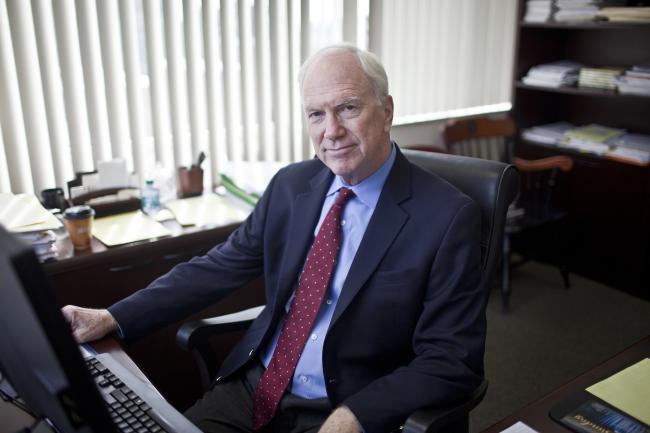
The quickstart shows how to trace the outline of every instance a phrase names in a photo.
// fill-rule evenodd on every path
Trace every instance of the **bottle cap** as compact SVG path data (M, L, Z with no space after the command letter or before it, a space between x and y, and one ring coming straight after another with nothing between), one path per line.
M85 205L81 205L75 206L69 208L64 211L64 218L69 219L85 219L91 217L95 215L94 209L89 206Z

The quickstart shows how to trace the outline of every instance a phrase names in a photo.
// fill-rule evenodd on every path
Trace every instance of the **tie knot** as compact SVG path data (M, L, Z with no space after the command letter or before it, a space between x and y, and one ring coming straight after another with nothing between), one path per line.
M340 188L340 189L337 197L335 203L340 205L344 204L351 198L355 196L355 193L351 189L344 187Z

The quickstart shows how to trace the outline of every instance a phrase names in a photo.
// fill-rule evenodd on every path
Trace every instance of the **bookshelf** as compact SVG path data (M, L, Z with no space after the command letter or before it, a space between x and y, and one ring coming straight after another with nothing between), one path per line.
M576 24L554 23L523 23L521 19L526 3L520 0L515 52L512 114L519 129L565 120L578 126L593 123L625 129L629 132L650 134L650 96L624 95L612 91L574 87L548 88L523 84L520 80L532 66L559 60L574 60L590 66L613 66L626 67L650 61L650 24L593 22ZM574 159L574 168L562 192L563 196L568 198L573 246L572 250L571 271L620 289L650 301L650 167L608 160L596 155L541 145L518 138L515 145L515 155L527 158L536 158L560 154L568 155Z

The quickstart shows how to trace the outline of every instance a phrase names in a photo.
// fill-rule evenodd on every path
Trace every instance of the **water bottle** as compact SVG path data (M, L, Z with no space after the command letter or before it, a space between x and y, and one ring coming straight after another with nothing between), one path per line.
M158 188L154 186L153 180L146 180L141 196L141 207L144 212L149 215L154 216L159 211L160 207L160 192Z

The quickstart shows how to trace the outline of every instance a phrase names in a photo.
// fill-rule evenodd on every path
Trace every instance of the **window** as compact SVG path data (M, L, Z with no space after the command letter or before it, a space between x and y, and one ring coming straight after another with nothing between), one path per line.
M510 109L517 0L376 0L371 3L371 22L370 49L381 57L387 70L392 93L396 101L395 124L406 124Z
M78 172L93 170L97 161L124 157L129 168L144 178L159 163L170 169L191 163L202 150L208 154L205 182L216 185L220 169L230 161L250 160L295 161L314 155L304 130L297 76L300 65L309 54L326 45L343 39L377 52L385 62L396 103L398 123L431 118L449 110L509 102L515 0L131 0L37 1L0 0L0 191L31 192L65 184Z

